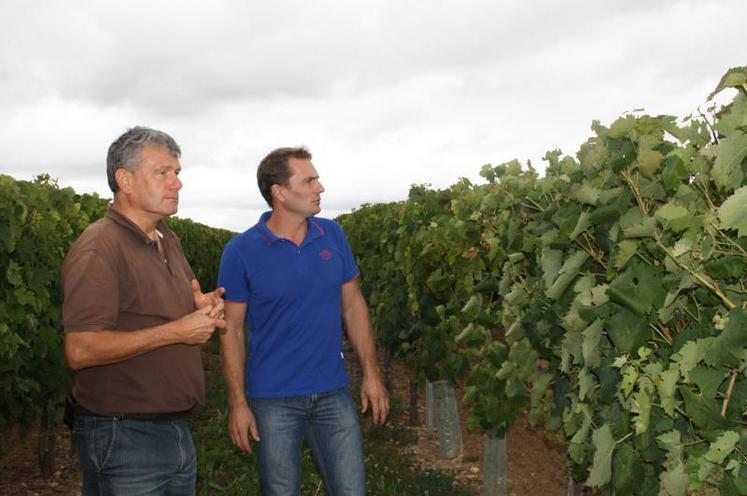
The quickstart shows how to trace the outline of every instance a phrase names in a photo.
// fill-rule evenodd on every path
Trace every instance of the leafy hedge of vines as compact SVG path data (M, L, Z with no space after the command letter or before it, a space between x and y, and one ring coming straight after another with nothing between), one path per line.
M361 263L362 281L382 343L422 377L468 381L464 401L474 406L470 425L494 436L504 436L518 414L528 409L531 422L540 422L566 439L572 477L607 494L747 494L747 67L728 70L713 93L736 87L736 95L729 104L697 119L627 114L606 127L595 121L592 136L573 157L548 151L544 177L513 162L483 168L484 185L463 180L443 191L414 186L406 202L365 206L339 218Z

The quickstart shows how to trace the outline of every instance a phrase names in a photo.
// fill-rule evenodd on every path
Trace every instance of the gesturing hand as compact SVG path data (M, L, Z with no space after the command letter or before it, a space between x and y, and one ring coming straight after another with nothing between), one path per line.
M213 313L212 317L223 319L223 301L222 297L226 290L222 287L217 288L213 291L208 293L203 293L199 283L196 279L192 279L191 283L195 306L197 309L201 309L209 305L213 307ZM215 311L220 307L220 313Z
M222 299L217 307L213 307L210 305L205 306L187 315L176 321L182 342L189 344L203 344L208 341L217 327L225 328L225 322L222 318L215 315L223 313Z

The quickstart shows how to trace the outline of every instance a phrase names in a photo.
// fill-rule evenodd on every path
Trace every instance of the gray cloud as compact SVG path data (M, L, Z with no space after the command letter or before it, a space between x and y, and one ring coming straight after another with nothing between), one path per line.
M61 98L82 100L105 106L130 105L157 108L164 113L189 113L215 102L289 97L314 98L341 93L353 94L383 85L396 85L402 81L493 64L509 63L565 38L577 36L620 18L657 12L646 2L630 2L611 7L603 2L432 2L282 2L265 3L223 2L174 4L137 2L76 2L54 3L15 2L14 14L5 18L2 40L9 49L1 56L6 94L29 98L52 94Z
M744 64L741 36L747 5L739 1L568 1L380 1L176 2L4 1L0 31L0 172L27 177L44 171L81 190L107 192L102 163L109 143L128 127L140 123L169 131L182 146L185 183L180 212L236 230L254 221L255 213L265 208L252 178L259 159L276 146L307 144L325 183L324 214L347 210L360 203L403 199L413 182L445 187L464 176L476 181L481 164L528 158L541 170L544 152L557 147L572 154L587 137L592 119L608 123L625 111L643 107L649 112L685 115L696 110L728 67Z

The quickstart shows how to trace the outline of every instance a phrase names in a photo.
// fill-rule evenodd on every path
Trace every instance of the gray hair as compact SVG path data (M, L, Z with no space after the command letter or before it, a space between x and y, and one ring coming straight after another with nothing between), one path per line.
M140 151L147 145L159 146L167 149L174 158L179 159L181 155L181 149L172 137L161 131L142 126L137 126L129 129L110 145L107 155L107 177L110 188L115 194L118 189L114 173L119 169L125 169L129 171L135 171L140 163Z

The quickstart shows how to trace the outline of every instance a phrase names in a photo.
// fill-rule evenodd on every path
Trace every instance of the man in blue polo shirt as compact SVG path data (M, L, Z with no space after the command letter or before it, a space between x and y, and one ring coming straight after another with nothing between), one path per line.
M263 495L297 495L300 491L301 442L305 439L317 460L329 495L364 495L365 491L362 439L355 408L349 390L349 382L342 350L342 322L363 369L361 392L362 412L371 409L374 423L383 423L389 413L388 396L381 379L367 307L358 283L358 269L343 231L336 222L313 216L320 212L320 195L325 190L305 148L280 148L270 153L259 165L257 175L260 191L272 210L263 214L256 225L231 240L225 247L220 268L219 285L225 288L225 331L221 336L223 373L227 384L229 407L229 434L233 443L246 453L251 452L250 441L255 441ZM248 326L249 343L245 342L245 322Z

